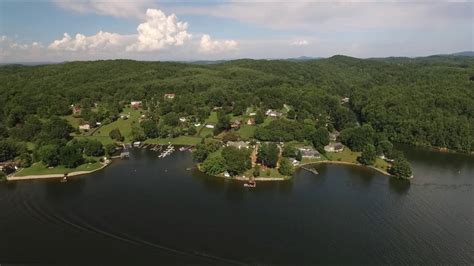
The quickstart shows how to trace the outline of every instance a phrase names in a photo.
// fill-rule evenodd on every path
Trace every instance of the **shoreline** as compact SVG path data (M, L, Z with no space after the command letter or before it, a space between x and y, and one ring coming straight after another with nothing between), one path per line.
M302 166L314 164L334 164L349 165L361 167L366 167L374 170L385 175L390 177L394 177L394 176L382 169L374 167L375 166L369 166L356 163L342 161L338 161L322 160L323 161L318 161L301 164L297 167L299 168Z
M78 176L90 174L97 171L101 170L108 166L112 163L111 159L109 163L103 163L102 166L96 169L89 171L79 171L62 174L54 174L36 175L18 176L12 175L5 178L6 181L15 181L30 180L45 179L49 179L62 178L66 175L68 177Z

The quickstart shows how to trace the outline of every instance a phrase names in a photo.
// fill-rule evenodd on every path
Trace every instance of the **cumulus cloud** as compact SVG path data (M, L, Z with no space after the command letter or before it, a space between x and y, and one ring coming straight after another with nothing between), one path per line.
M295 46L307 46L309 44L308 41L304 40L296 40L292 42L291 41L290 45Z
M199 51L203 53L219 53L233 51L237 50L238 46L238 43L234 40L212 40L210 36L206 34L201 37Z
M127 47L127 51L137 51L141 52L146 51L156 51L172 46L181 46L192 37L187 31L188 23L179 21L176 15L172 14L168 16L160 10L154 9L148 9L146 13L146 22L139 25L137 29L138 33L138 38L137 42Z
M96 13L102 15L109 15L117 17L143 17L144 11L149 7L153 6L153 0L54 0L55 4L64 9L69 10L80 13Z
M16 39L11 38L7 36L0 36L0 61L5 61L11 58L24 58L33 57L37 56L43 52L44 48L43 44L39 42L26 43L17 41Z
M124 42L128 39L127 36L122 35L115 33L103 32L101 31L96 34L91 36L86 36L82 34L76 34L75 37L71 37L68 33L64 33L63 38L58 40L53 41L48 47L49 49L53 50L72 51L70 52L83 51L105 51L125 46Z

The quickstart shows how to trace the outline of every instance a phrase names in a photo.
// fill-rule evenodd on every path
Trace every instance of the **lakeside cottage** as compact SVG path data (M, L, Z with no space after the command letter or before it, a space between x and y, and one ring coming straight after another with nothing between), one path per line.
M165 95L164 93L164 98L167 100L173 100L175 97L175 93L166 93Z
M321 155L317 150L312 147L308 146L303 147L297 149L300 151L303 158L315 158L319 159L321 156Z
M130 105L133 109L137 109L142 107L142 101L131 101Z
M324 149L327 152L342 152L344 150L344 146L340 143L338 142L334 143L330 143L330 144L325 146Z
M282 115L282 113L275 110L269 109L266 112L266 114L267 116L276 118L277 117L281 117Z
M238 149L247 148L249 147L249 144L247 142L241 141L229 141L228 143L227 141L227 146L230 146L238 148Z

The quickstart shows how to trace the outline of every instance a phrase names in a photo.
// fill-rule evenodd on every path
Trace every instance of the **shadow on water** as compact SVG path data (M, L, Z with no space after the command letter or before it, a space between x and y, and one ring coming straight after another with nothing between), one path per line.
M400 179L389 177L389 179L388 181L390 190L400 195L406 195L410 189L411 184L410 180Z

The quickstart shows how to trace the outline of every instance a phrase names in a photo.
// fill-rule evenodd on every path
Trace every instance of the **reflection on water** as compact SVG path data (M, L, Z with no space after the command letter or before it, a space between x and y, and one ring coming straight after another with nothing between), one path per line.
M244 188L241 182L210 177L196 171L189 152L179 152L160 160L154 152L141 150L133 151L131 159L118 161L105 169L88 176L74 177L64 184L56 180L0 183L0 262L62 262L77 261L90 262L92 258L100 261L141 262L158 261L168 263L206 263L221 264L227 262L262 264L313 264L317 263L398 264L470 264L473 260L472 229L474 225L474 215L472 211L474 167L470 157L406 149L405 153L411 162L416 178L411 181L389 178L373 170L356 166L321 164L314 166L320 174L315 175L307 171L297 171L293 180L281 182L259 182L254 189Z

